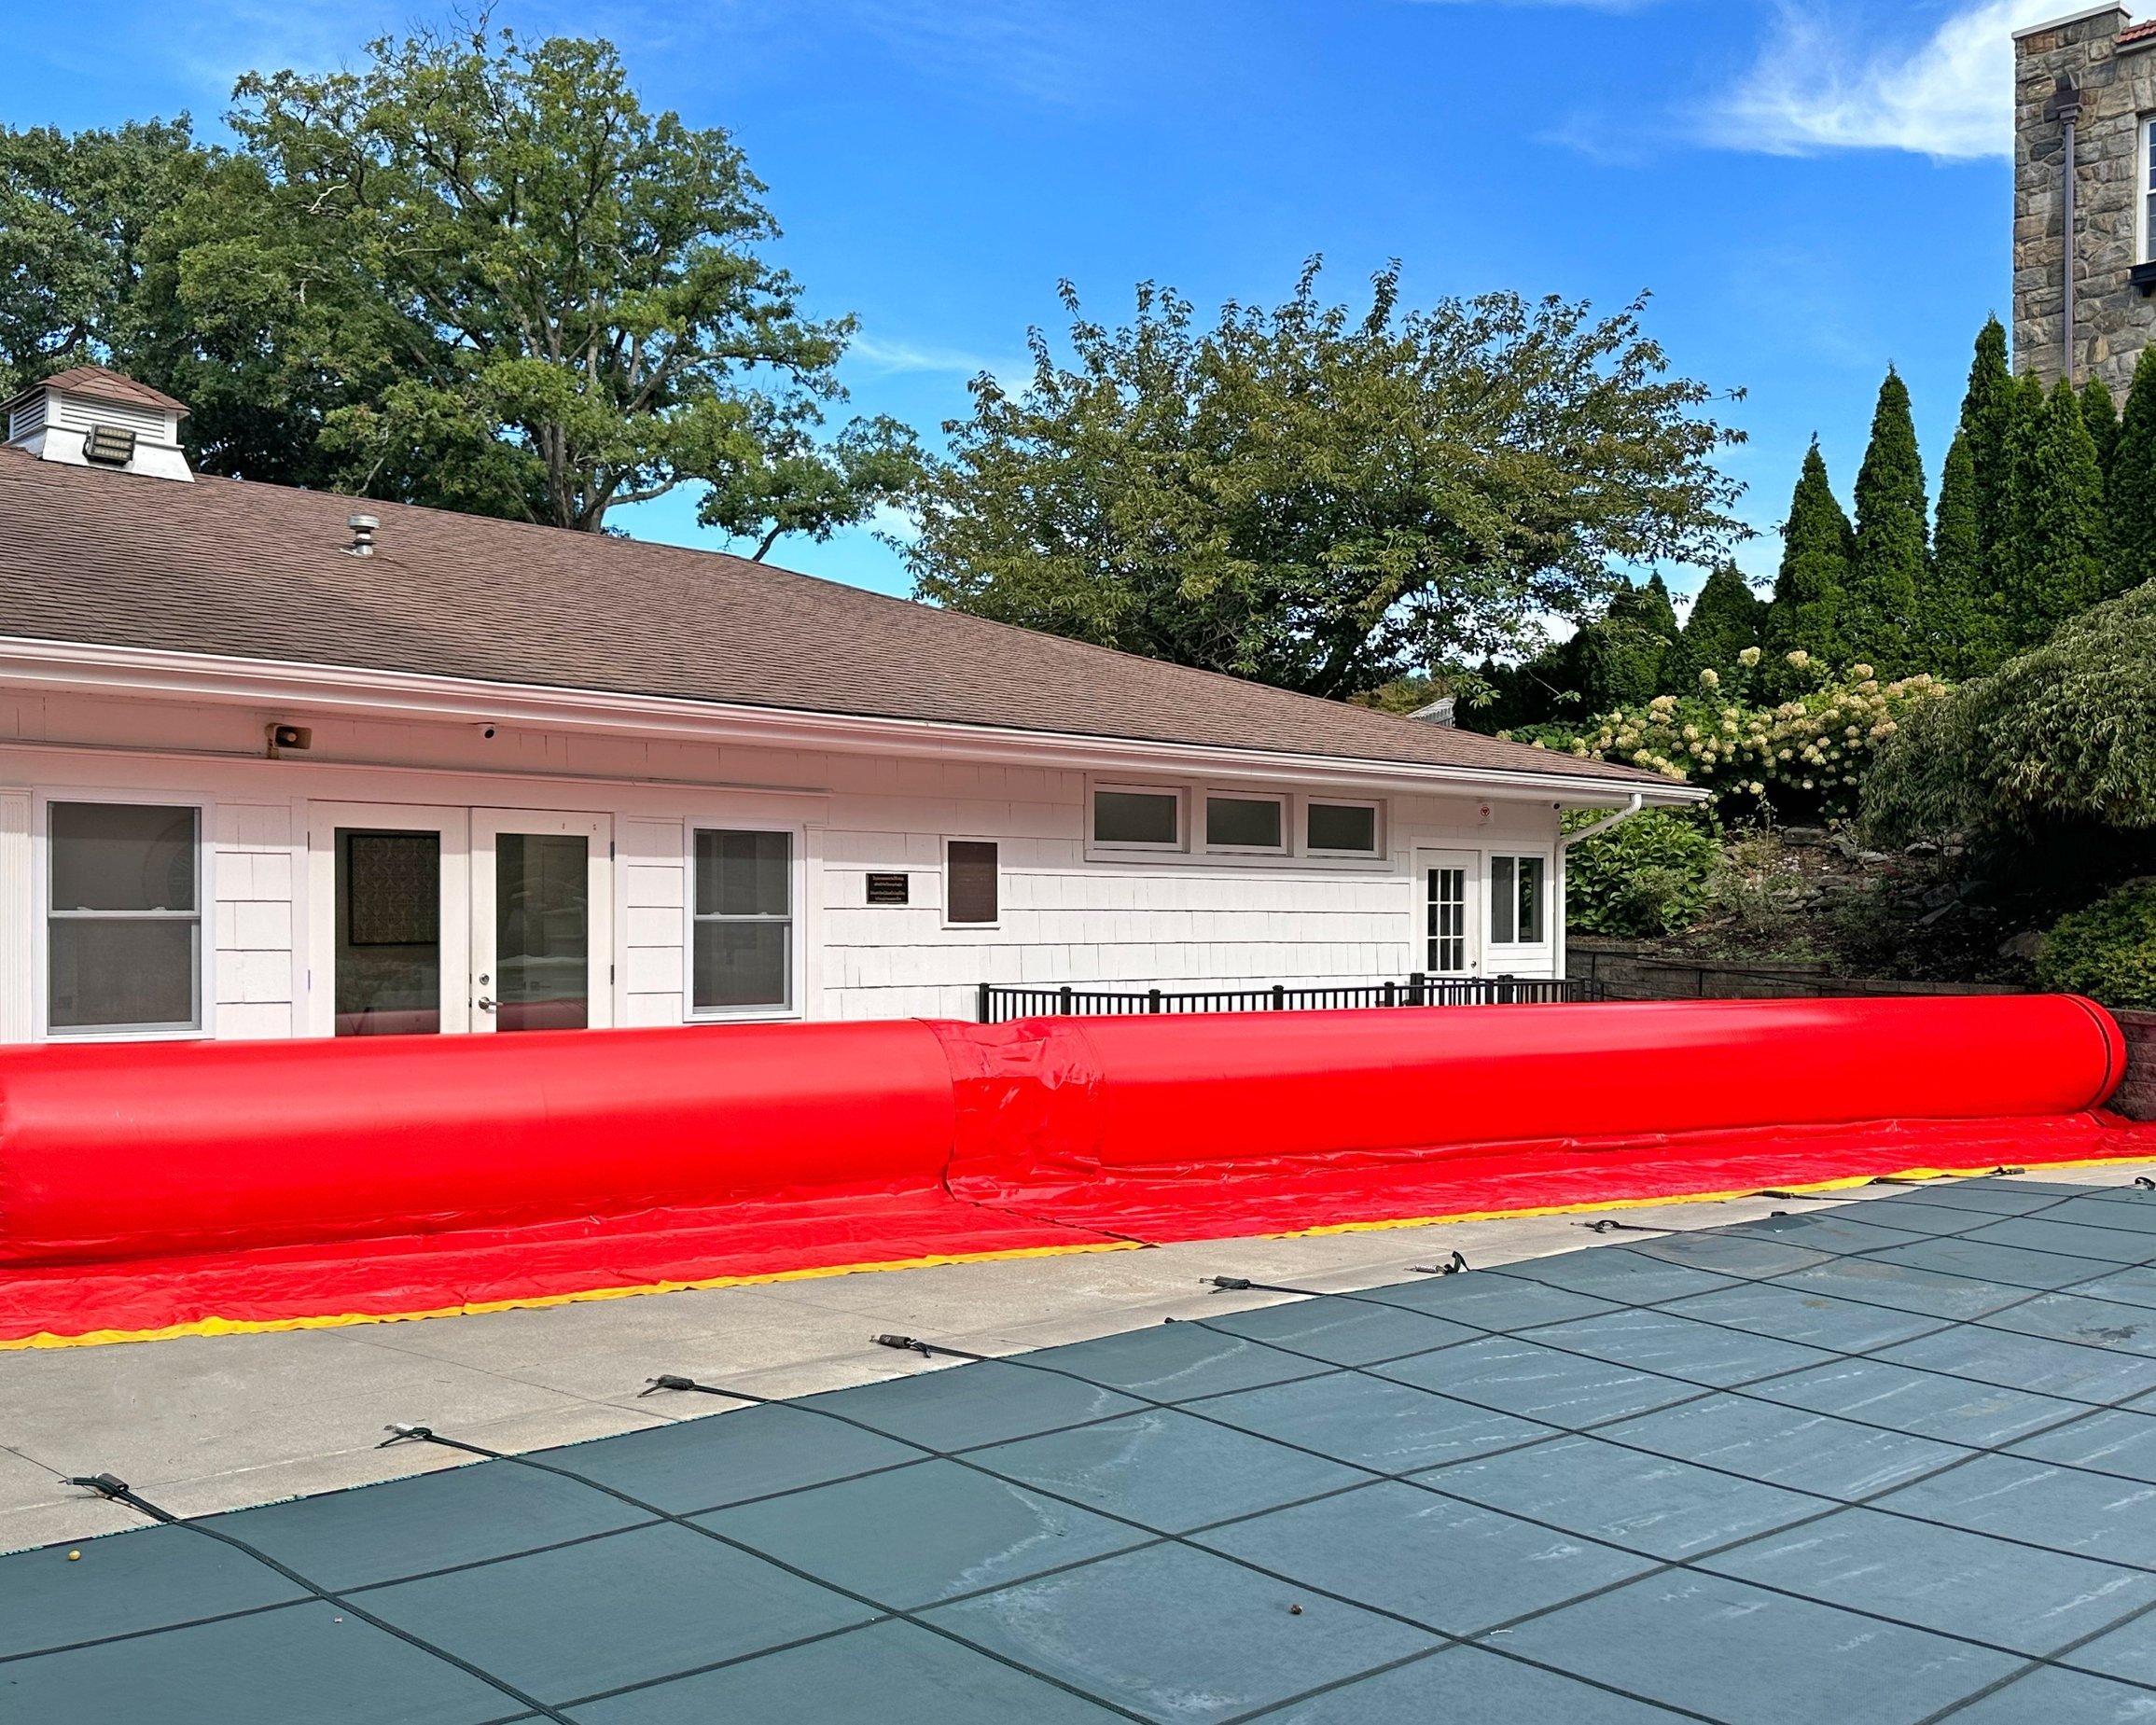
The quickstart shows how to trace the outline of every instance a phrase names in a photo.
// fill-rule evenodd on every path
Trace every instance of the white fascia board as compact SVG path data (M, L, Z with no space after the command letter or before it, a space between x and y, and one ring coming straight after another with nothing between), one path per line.
M1467 793L1509 800L1560 801L1568 806L1620 806L1636 792L1653 805L1675 806L1704 800L1704 790L1671 780L1613 781L1591 775L1442 766L788 709L273 661L0 636L0 685L63 688L138 699L182 699L274 708L279 723L307 712L403 720L492 723L791 749L911 754L1087 771L1192 772L1254 779L1291 775L1374 789Z

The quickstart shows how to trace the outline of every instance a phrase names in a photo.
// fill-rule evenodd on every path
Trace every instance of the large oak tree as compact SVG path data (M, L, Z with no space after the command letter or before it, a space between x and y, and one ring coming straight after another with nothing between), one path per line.
M1016 389L976 379L972 417L946 425L951 452L929 471L911 557L922 596L980 614L1325 696L1347 696L1412 671L1458 670L1486 654L1532 650L1544 617L1590 618L1624 584L1623 564L1713 562L1741 529L1727 512L1738 488L1713 465L1717 450L1739 437L1706 416L1707 388L1671 374L1663 351L1641 330L1638 304L1599 319L1584 305L1502 294L1403 308L1397 268L1382 271L1361 313L1322 301L1314 260L1285 304L1272 310L1231 304L1208 330L1173 291L1141 286L1133 324L1114 330L1087 318L1067 283L1069 364L1035 330L1031 382Z

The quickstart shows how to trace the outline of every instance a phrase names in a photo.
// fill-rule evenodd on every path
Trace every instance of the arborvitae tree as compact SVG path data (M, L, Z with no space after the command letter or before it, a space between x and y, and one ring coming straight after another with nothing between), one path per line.
M1986 579L1986 566L1979 536L1974 466L1966 435L1956 435L1943 466L1931 559L1920 598L1925 668L1954 678L1989 674L2000 658L1996 612Z
M1842 649L1852 659L1869 663L1892 677L1917 669L1914 643L1918 593L1927 552L1927 509L1923 473L1907 388L1891 366L1879 391L1868 450L1856 484L1856 546L1838 628Z
M2099 378L2092 377L2079 392L2079 405L2084 423L2097 452L2099 467L2107 481L2121 428L2114 400L2107 384Z
M1747 647L1761 647L1761 628L1767 607L1732 562L1716 566L1704 583L1680 633L1678 651L1672 655L1664 692L1684 693L1696 685L1700 670L1712 670L1724 679L1733 676L1740 668L1739 655Z
M1839 663L1844 657L1840 627L1840 617L1854 551L1854 531L1833 494L1815 438L1804 459L1783 533L1784 553L1763 630L1765 647L1777 664L1790 652L1801 650L1815 660Z
M1971 462L1978 541L1988 558L2005 536L2010 491L2009 436L2015 412L2016 386L2009 367L2006 331L1995 315L1988 320L1977 339L1959 424Z
M1591 715L1646 701L1665 690L1679 631L1666 585L1658 572L1645 585L1626 587L1613 598L1604 617L1578 631L1564 648L1565 678L1580 695L1582 711Z
M2058 624L2103 597L2103 486L2095 445L2082 421L2079 398L2063 379L2051 393L2029 430L2017 422L2008 580L2002 591L2009 647L2018 651L2047 640ZM2031 377L2024 386L2042 387Z
M2142 349L2128 395L2107 489L2107 512L2110 539L2107 588L2114 593L2156 577L2156 344Z

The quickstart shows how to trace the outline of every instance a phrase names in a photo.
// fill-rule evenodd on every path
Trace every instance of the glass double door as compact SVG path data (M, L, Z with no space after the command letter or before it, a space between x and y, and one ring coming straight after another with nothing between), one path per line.
M610 818L580 813L502 809L322 803L311 810L313 959L309 975L311 1027L316 1034L349 1036L508 1032L602 1026L611 1020Z

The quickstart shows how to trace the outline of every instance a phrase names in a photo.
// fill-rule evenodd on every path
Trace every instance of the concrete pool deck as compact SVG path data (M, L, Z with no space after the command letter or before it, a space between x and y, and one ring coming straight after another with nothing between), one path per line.
M915 1373L921 1361L872 1344L874 1331L898 1331L986 1354L1012 1353L1278 1301L1289 1294L1207 1289L1204 1278L1229 1274L1328 1293L1396 1282L1458 1251L1476 1268L1645 1237L1638 1230L1703 1228L1908 1193L1909 1186L1879 1184L1810 1200L1747 1198L1557 1216L1212 1242L817 1277L458 1316L338 1328L0 1353L0 1551L90 1537L143 1524L140 1515L64 1483L69 1476L110 1471L172 1512L196 1516L460 1465L453 1454L422 1445L375 1448L391 1422L426 1423L489 1448L520 1453L715 1413L727 1404L711 1398L639 1398L648 1379L667 1371L765 1396L792 1397ZM2117 1187L2156 1170L2156 1162L2035 1171L2044 1181Z

